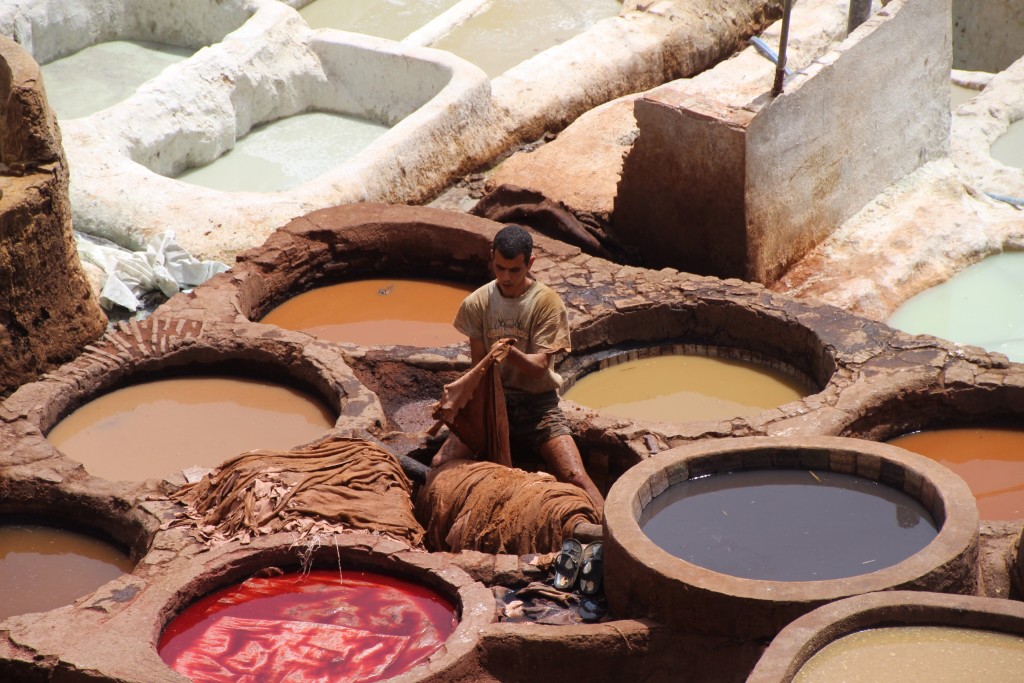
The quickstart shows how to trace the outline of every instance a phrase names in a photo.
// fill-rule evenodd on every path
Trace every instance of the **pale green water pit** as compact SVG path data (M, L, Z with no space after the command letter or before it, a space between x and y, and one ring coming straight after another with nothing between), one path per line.
M618 0L495 0L492 5L435 42L432 47L449 51L479 66L492 78L545 50L559 44L588 29L602 19L619 15L623 4Z
M105 42L96 44L42 66L41 70L49 104L60 120L84 117L123 101L133 94L142 84L160 74L167 66L185 60L193 54L194 50L156 42L126 40Z
M332 28L361 33L394 40L401 40L455 4L459 0L316 0L298 11L312 29Z
M965 269L946 282L918 294L907 301L894 312L887 321L889 325L912 334L927 334L956 342L978 346L990 351L1005 354L1011 361L1024 362L1024 252L1005 252L985 259Z
M993 159L1007 166L1018 168L1024 168L1024 120L1019 120L1012 123L1005 134L999 138L992 144L990 152Z
M284 118L255 127L230 150L210 164L187 170L176 177L182 181L222 191L270 192L288 190L337 166L360 152L389 130L389 126L356 117L324 112L310 112Z
M980 93L980 91L953 83L951 83L951 110L955 110L961 105L967 102Z

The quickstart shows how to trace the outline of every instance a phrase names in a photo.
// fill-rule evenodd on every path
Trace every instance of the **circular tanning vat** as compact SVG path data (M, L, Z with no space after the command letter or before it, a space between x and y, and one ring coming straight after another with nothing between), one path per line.
M578 428L577 438L597 462L607 456L610 481L645 456L664 448L712 435L746 434L770 432L772 425L812 410L802 398L827 390L840 367L837 355L846 352L843 316L832 321L835 327L809 327L821 318L815 315L806 318L750 298L747 291L734 297L723 295L721 281L706 279L707 289L698 293L659 292L649 295L650 303L585 319L572 329L573 352L556 365L565 380L563 397L572 401L568 415ZM574 398L588 379L597 379L610 370L611 402L630 402L620 415L585 406ZM586 293L570 293L568 300L583 299ZM687 364L696 364L702 375L694 373ZM633 445L624 449L622 435Z
M99 620L82 610L68 615L64 628L77 628L76 638L41 642L39 632L13 631L20 647L48 653L47 662L34 664L33 673L88 669L91 680L133 683L177 683L183 679L160 655L187 668L193 682L212 680L203 675L207 665L255 675L256 666L272 667L289 658L295 667L316 666L322 680L391 680L420 683L453 680L473 667L483 628L495 620L495 600L489 589L443 558L422 552L390 538L361 533L339 533L321 543L296 548L293 533L256 537L250 544L228 543L201 553L182 553L136 585L130 602L112 603ZM25 673L27 665L17 661L17 652L5 650L0 656L0 675ZM400 631L411 626L423 627L419 638ZM289 603L286 616L277 612L281 602ZM308 571L309 582L295 579ZM403 657L416 651L415 662Z
M1019 679L1024 659L1024 607L1018 601L911 591L888 591L852 597L820 607L789 624L772 641L747 679L748 683L811 683L840 680L856 683L864 681L893 680L922 683L940 680L981 680L1005 683Z
M943 385L940 378L928 379L923 383L902 384L894 391L878 397L840 431L843 436L882 441L933 459L959 476L967 483L976 499L980 517L984 520L1016 520L1024 518L1024 505L1021 500L1024 482L1024 391L1021 387L1021 368L1015 364L1002 368L990 368L970 384L952 380Z
M432 347L440 347L465 341L465 336L453 328L452 321L463 299L472 292L473 286L426 279L394 278L373 278L317 287L291 298L269 311L259 322L305 332L332 341L367 346L394 345Z
M636 420L664 422L723 420L754 415L800 399L813 392L811 382L794 369L782 363L765 358L755 352L691 344L676 344L594 354L582 366L583 375L576 377L571 386L563 392L563 397L594 409L601 413Z
M771 637L793 619L827 602L863 593L901 588L971 592L977 581L978 517L973 498L963 481L931 460L888 446L835 437L804 438L750 437L694 444L662 453L630 469L613 486L606 503L605 591L613 612L621 616L646 616L689 632L750 638ZM667 513L670 524L650 535L645 527ZM668 531L669 539L664 548L655 537ZM688 546L670 545L686 534Z
M195 316L233 322L254 321L301 329L330 341L367 346L414 346L442 347L466 341L450 327L460 302L471 290L489 280L489 242L502 225L456 212L395 205L355 204L319 210L293 220L272 234L263 245L241 254L232 270L203 284L191 294L171 299L156 315Z
M26 473L22 467L19 475L13 468L0 477L0 580L5 589L0 594L0 621L22 614L47 611L71 604L95 591L105 584L133 571L137 560L147 552L156 522L136 509L127 509L116 496L70 484L56 484L38 475Z
M192 465L207 469L244 451L260 448L285 449L308 443L337 429L357 432L379 425L383 418L376 398L355 379L341 357L328 346L297 333L270 333L252 326L220 326L199 321L152 319L119 327L77 359L41 381L22 387L4 403L5 409L31 423L51 440L44 449L32 439L24 439L24 450L46 458L61 453L71 461L82 462L89 473L113 480L141 480L172 477Z
M290 542L280 538L222 569L212 568L177 595L156 647L166 664L196 682L218 679L203 676L210 671L226 670L275 680L288 671L310 678L342 678L353 681L382 681L398 677L403 681L440 681L470 655L480 629L493 620L494 601L489 591L460 571L391 541L391 547L367 549L365 536L345 534L311 554L309 564L302 566ZM252 654L262 652L259 672L253 670ZM274 572L259 571L274 566Z
M373 681L399 676L437 652L455 629L456 608L439 594L409 581L374 572L339 568L299 571L272 577L254 577L207 595L192 604L166 626L157 645L161 658L173 669L195 682L222 680L219 676L252 676L266 681L293 677L310 679L341 678L350 681ZM256 665L251 661L254 650L264 653Z

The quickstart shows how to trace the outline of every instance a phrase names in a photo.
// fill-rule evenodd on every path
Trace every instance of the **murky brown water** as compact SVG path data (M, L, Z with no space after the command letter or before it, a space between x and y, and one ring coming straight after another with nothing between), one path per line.
M828 645L807 661L793 679L794 683L876 683L880 681L898 681L902 683L958 683L970 681L989 683L1016 683L1024 679L1024 637L984 630L935 626L906 626L871 629L851 634Z
M70 457L82 463L91 474L110 479L136 481L167 476L194 465L214 467L226 459L253 449L288 449L320 437L334 425L335 417L323 403L310 395L292 388L260 380L225 377L187 377L161 380L129 386L101 396L79 408L53 428L47 437L54 446Z
M889 443L933 459L952 470L967 482L975 496L981 518L995 520L1012 520L1024 518L1024 429L979 427L975 428L953 428L917 432L892 439Z
M790 581L831 580L868 573L900 562L922 549L938 534L935 525L920 503L899 491L864 478L834 472L778 469L762 469L716 474L679 483L655 498L644 511L640 523L645 534L662 549L691 563L728 575L761 580Z
M295 296L269 312L260 322L274 324L287 329L303 331L331 341L347 342L362 345L401 345L437 347L466 341L464 337L451 324L462 301L475 288L470 285L440 281L401 279L369 279L325 286Z
M565 392L564 397L609 415L653 421L677 422L720 419L751 415L797 400L808 394L808 389L788 375L768 367L736 360L692 355L670 355L628 361L584 376Z
M129 557L115 547L95 537L64 529L34 524L0 524L0 619L21 614L46 611L73 603L78 598L88 594L107 582L132 571L133 567Z

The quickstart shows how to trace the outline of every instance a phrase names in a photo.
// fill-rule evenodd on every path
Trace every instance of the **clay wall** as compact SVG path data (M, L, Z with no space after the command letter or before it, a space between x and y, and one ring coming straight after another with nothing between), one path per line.
M56 121L46 102L38 66L18 44L0 36L0 396L6 395L23 383L77 355L84 345L100 336L107 322L82 272L73 237L68 189L68 170Z

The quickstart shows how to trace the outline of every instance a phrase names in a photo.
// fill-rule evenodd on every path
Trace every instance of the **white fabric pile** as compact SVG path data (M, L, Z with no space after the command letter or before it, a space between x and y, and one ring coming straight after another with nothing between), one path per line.
M75 239L81 260L99 268L107 276L100 290L100 305L108 311L117 306L133 311L143 308L145 295L158 291L167 297L200 284L216 274L227 270L228 266L221 262L196 259L176 241L173 232L167 231L153 238L143 251L133 252L105 239L75 232Z

